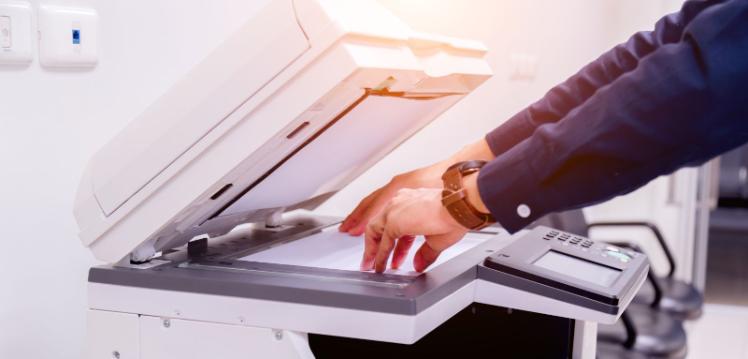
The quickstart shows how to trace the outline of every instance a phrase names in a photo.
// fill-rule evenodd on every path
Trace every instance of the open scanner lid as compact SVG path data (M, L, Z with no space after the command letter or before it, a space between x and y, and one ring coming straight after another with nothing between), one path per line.
M85 172L76 196L75 213L82 241L98 259L113 263L129 256L136 261L146 260L158 251L177 247L200 235L220 236L243 223L262 221L283 209L312 208L332 196L401 143L492 76L484 57L486 50L480 43L415 33L374 1L318 0L265 0L256 15L143 112L92 158Z

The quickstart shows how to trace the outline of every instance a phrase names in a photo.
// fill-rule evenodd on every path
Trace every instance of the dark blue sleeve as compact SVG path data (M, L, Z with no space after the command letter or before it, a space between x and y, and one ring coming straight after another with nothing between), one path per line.
M565 81L552 89L541 99L515 115L502 125L486 135L486 139L494 155L499 155L528 137L542 124L556 122L565 116L573 109L582 104L599 89L611 83L623 74L632 70L639 64L640 60L666 44L678 42L682 39L685 26L704 9L714 4L714 2L698 1L687 1L679 12L664 17L655 24L654 30L639 32L634 35L626 42L615 47L602 55Z
M526 138L502 151L497 152L498 156L481 170L478 181L481 197L500 224L512 232L518 230L547 213L581 207L600 202L631 191L658 176L669 173L682 166L701 163L716 155L748 141L748 0L735 0L715 3L699 2L702 7L696 13L686 14L690 5L686 4L682 13L672 18L683 26L679 40L661 42L657 47L637 60L633 68L622 72L608 83L599 87L588 97L566 111L556 111L560 119L538 123L531 109L520 115L537 125ZM553 99L542 99L537 106L554 109ZM594 64L585 68L582 72L595 68ZM583 91L574 89L572 84L568 92ZM494 143L491 149L503 147Z

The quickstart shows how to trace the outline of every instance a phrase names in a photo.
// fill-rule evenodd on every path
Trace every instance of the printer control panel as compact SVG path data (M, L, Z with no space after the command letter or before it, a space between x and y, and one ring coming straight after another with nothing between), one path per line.
M581 236L542 226L538 226L485 259L482 270L487 280L522 290L531 292L563 301L579 303L586 302L589 308L614 313L619 309L619 304L623 304L634 295L649 270L649 263L645 255L601 242L597 242Z
M570 249L579 251L583 254L589 252L597 256L604 258L610 258L614 261L623 263L627 263L640 254L636 252L603 243L598 243L590 239L557 230L551 229L546 231L542 238L547 241L556 241L562 246L568 246ZM557 245L553 245L555 248Z

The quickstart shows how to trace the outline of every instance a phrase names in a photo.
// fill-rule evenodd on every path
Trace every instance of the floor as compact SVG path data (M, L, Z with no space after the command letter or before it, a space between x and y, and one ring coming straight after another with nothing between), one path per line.
M713 358L726 359L748 359L748 307L716 304L706 304L703 316L696 321L687 324L689 352L688 358L697 359L709 359Z
M708 303L748 306L748 210L728 209L721 209L712 213L710 220L710 225L705 298Z
M687 324L689 343L689 358L748 359L748 209L728 209L716 210L711 214L705 295L706 304L704 314L699 320Z

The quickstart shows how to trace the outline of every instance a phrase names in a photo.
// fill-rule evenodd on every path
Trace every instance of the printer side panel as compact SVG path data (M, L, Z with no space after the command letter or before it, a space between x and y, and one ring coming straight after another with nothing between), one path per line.
M289 331L170 318L165 318L135 314L98 310L88 310L87 359L114 358L162 359L167 358L210 358L233 359L258 358L298 359L313 359L314 357L308 343L306 334Z
M140 358L140 323L138 314L116 312L112 311L89 309L87 313L87 335L86 339L87 347L87 358Z

